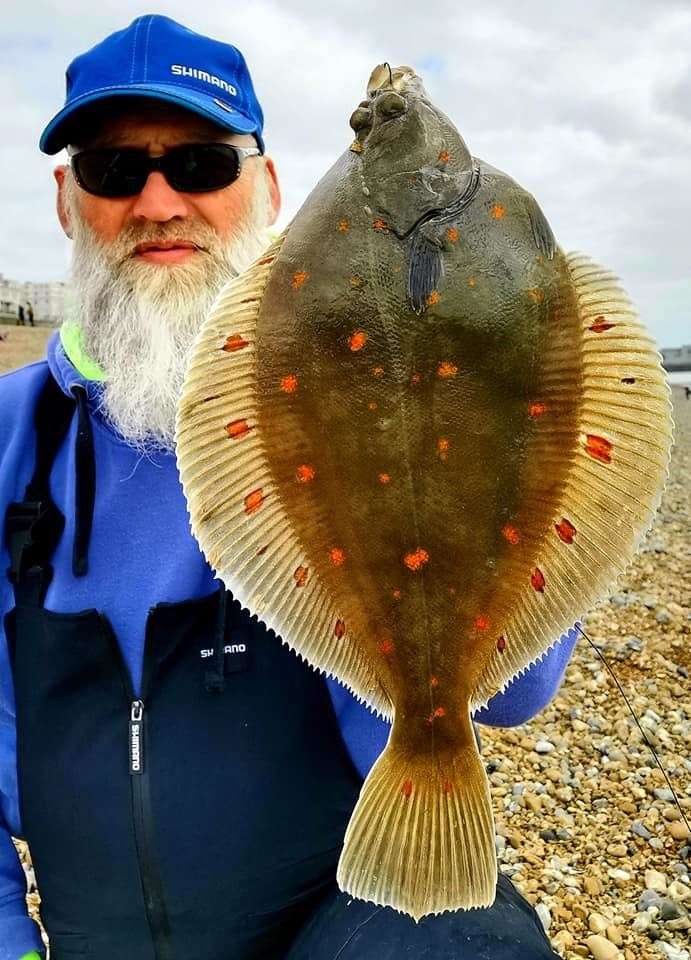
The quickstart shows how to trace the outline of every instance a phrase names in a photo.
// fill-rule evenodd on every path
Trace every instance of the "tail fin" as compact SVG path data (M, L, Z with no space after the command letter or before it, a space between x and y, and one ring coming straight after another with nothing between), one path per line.
M395 725L387 747L368 774L348 827L336 877L340 888L351 895L407 913L417 920L426 915L452 910L491 906L496 898L497 869L492 808L488 781L478 752L468 712L465 717L467 731L457 752L442 757L434 754L412 755L402 744Z

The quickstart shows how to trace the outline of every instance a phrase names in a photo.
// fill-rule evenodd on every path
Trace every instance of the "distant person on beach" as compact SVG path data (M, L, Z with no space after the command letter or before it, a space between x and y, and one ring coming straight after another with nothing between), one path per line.
M16 325L25 325L25 314L23 305L20 303L17 310L17 318Z
M30 302L27 302L26 319L28 319L30 326L34 327L34 313L33 308Z
M380 960L384 957L556 960L536 912L501 872L493 907L413 919L339 893L334 876L345 829L363 781L387 740L389 728L339 685L310 669L222 589L192 536L174 454L175 414L190 345L221 288L260 255L280 208L279 180L262 138L263 116L243 55L235 47L192 32L164 16L151 15L108 37L70 63L66 104L42 133L41 150L51 155L67 147L70 162L55 167L60 224L73 242L72 272L77 314L50 339L46 358L0 379L0 457L0 509L6 520L0 612L7 630L0 634L0 956L5 960L35 959L44 952L38 929L25 910L25 878L10 835L28 839L53 960L87 957L97 960ZM553 699L577 639L574 629L475 716L476 722L500 726L522 725ZM297 104L287 103L300 151L315 137Z

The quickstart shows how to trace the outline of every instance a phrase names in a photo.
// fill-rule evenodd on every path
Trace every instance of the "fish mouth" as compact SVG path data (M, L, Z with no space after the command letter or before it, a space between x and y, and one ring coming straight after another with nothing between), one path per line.
M401 66L393 68L386 62L376 66L370 76L367 87L367 93L370 98L386 90L391 90L400 94L404 94L415 81L420 82L420 78L411 66Z

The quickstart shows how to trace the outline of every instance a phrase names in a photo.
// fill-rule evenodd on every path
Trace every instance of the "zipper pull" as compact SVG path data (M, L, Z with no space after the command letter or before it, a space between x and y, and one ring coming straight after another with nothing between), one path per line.
M130 712L129 733L129 753L130 775L141 775L144 771L144 704L142 700L134 700L131 704Z

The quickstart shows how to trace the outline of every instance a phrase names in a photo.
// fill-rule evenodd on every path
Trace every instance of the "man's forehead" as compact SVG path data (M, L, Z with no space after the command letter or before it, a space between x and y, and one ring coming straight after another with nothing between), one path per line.
M163 143L211 141L253 145L255 141L253 135L237 134L191 111L163 101L130 97L95 105L83 114L71 132L70 142L78 147L118 145L143 146L152 141Z

